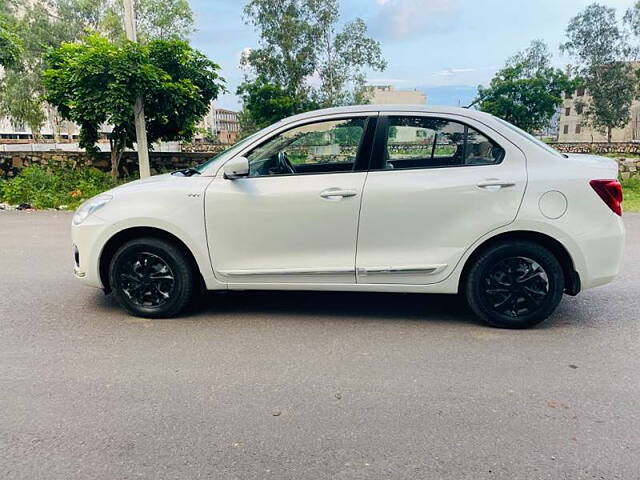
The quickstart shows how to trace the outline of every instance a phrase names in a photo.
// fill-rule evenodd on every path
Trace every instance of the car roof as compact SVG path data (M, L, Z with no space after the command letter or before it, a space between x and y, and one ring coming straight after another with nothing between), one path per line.
M481 119L485 119L491 116L483 112L472 109L458 107L429 105L407 104L366 104L338 107L334 107L311 111L292 116L282 120L282 122L286 122L325 115L338 114L345 113L374 112L411 112L458 115Z

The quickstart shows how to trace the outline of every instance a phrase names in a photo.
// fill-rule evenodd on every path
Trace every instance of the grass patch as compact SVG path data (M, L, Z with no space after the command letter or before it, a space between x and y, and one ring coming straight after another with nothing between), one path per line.
M11 205L28 204L37 209L51 208L73 210L79 206L85 200L114 187L121 182L114 181L111 176L94 168L47 168L35 165L23 169L17 177L0 182L0 200Z
M636 177L631 179L623 180L621 182L623 186L624 196L623 207L625 212L640 212L640 178Z

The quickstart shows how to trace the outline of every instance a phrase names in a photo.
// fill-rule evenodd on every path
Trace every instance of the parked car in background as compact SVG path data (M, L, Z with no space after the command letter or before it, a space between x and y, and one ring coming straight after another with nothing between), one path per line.
M473 312L493 326L516 328L529 327L542 321L554 311L563 296L610 282L618 273L623 249L622 196L615 160L587 155L562 155L514 126L487 114L465 109L425 106L366 105L313 111L283 120L248 138L196 168L132 182L91 199L77 210L72 225L76 275L88 284L110 292L130 314L148 317L170 317L180 313L200 290L319 290L464 294Z

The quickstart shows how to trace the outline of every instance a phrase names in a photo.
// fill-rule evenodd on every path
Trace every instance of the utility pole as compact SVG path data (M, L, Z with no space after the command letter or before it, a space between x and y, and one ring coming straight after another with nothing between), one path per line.
M141 95L138 95L135 100L134 109L134 118L136 133L136 139L138 154L140 178L150 177L150 168L146 130L143 101ZM134 0L124 0L124 26L127 39L133 42L137 42L136 24Z

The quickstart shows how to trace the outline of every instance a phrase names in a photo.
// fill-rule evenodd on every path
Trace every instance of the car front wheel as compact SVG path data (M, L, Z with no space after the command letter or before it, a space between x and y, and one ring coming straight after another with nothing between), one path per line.
M471 309L481 318L491 325L502 328L525 328L533 326L543 321L553 313L562 297L564 289L564 277L561 265L551 252L539 244L525 241L512 241L495 245L482 252L475 260L468 273L465 284L465 294Z
M139 238L127 242L118 249L110 262L109 277L112 292L120 305L132 315L151 318L163 318L175 316L188 305L196 290L196 286L194 270L187 256L171 242L156 238Z

